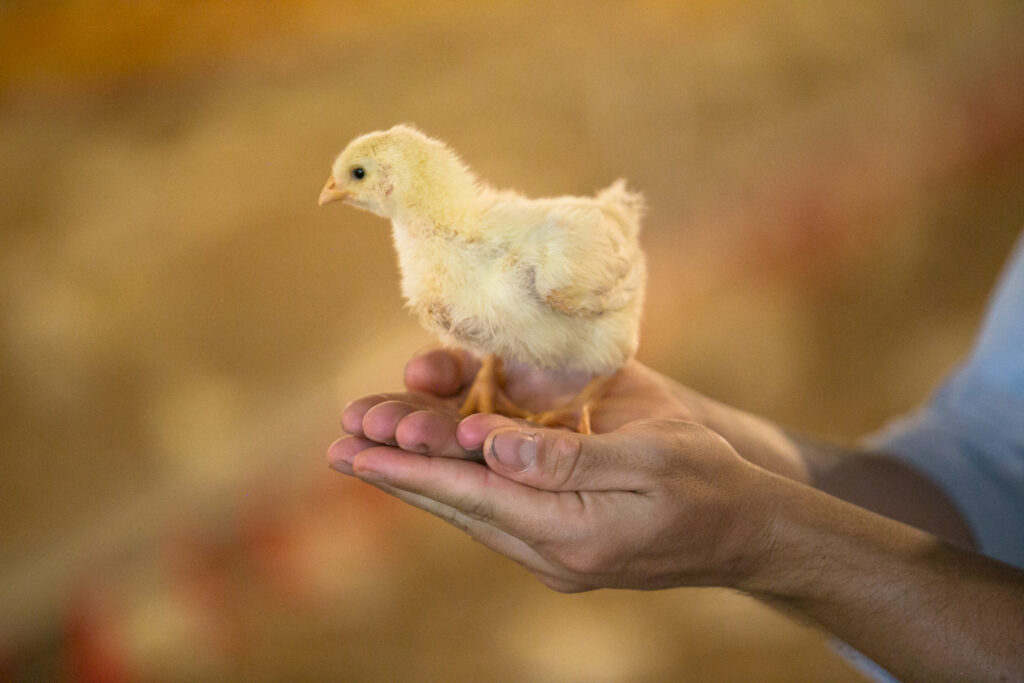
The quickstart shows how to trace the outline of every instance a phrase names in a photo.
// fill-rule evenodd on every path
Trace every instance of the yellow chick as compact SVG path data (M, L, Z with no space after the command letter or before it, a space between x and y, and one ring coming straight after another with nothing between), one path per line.
M590 411L615 373L635 354L646 278L645 258L637 242L644 201L620 180L595 196L529 199L511 191L498 191L481 182L450 148L410 126L402 125L356 138L338 155L318 203L341 201L390 219L400 267L402 294L422 324L448 345L466 348L483 358L481 369L462 408L462 414L498 411L555 425L569 414L578 416L577 430L590 432ZM541 414L526 414L505 397L502 387L502 361L517 361L545 371L584 371L594 378L572 402Z

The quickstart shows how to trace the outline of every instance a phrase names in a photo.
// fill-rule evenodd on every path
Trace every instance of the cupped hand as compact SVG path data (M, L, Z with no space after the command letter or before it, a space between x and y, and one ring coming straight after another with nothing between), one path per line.
M480 363L464 351L438 349L412 358L405 367L405 382L409 392L366 396L350 403L342 413L342 427L350 436L332 445L330 453L369 447L372 443L394 445L410 452L482 460L479 450L466 449L465 443L482 442L481 426L523 426L525 422L497 416L485 423L471 418L459 425L459 409ZM808 467L797 445L783 430L769 421L712 400L644 366L632 359L614 378L591 416L594 433L608 433L639 419L680 419L699 423L724 437L743 458L772 472L803 483L809 482ZM558 375L519 367L508 367L506 390L512 400L528 410L541 411L567 403L587 381L587 376ZM344 470L344 460L337 465Z
M459 438L459 409L480 363L466 352L439 349L414 357L405 367L405 382L409 392L370 395L351 402L342 412L342 428L356 440L346 444L345 449L371 442L397 446L407 451L441 456L480 459L480 451L465 448ZM615 377L592 414L592 427L595 433L607 433L638 419L662 418L696 420L697 405L680 387L634 360L629 362ZM567 403L586 382L587 376L548 373L515 366L506 368L506 393L516 404L539 412ZM524 422L502 417L488 424L520 425ZM476 437L470 428L469 442Z
M754 570L770 531L771 503L761 494L771 475L747 461L721 435L696 422L714 417L714 404L633 360L617 375L591 417L594 435L581 435L565 430L547 429L499 415L477 414L460 421L459 408L479 365L466 353L438 350L413 358L404 369L408 392L367 396L352 402L342 413L343 428L351 435L331 445L327 460L339 472L359 477L406 502L433 513L530 569L547 585L559 591L578 591L604 586L643 588L704 584L737 585ZM505 387L512 400L531 409L561 404L582 386L581 379L511 370Z
M565 430L513 426L497 415L474 415L465 419L457 437L458 449L482 452L484 464L458 458L433 457L355 437L335 443L329 456L338 470L355 476L460 528L482 543L522 564L550 588L567 593L605 587L652 589L683 585L722 585L739 587L754 573L770 544L772 502L764 494L773 476L742 459L723 438L696 423L667 419L633 421L608 434L581 435ZM383 412L395 409L381 402Z

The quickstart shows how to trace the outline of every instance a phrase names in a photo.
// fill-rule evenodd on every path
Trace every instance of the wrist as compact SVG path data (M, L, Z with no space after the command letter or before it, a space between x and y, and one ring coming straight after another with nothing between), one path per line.
M772 502L761 506L772 511L770 519L765 520L764 543L761 551L750 563L751 570L733 587L757 596L803 608L816 604L839 602L862 590L888 567L904 567L910 558L933 549L938 541L928 534L833 497L809 486L770 475L763 484L762 493Z
M805 484L810 483L810 471L799 446L785 431L770 421L720 403L703 396L695 413L700 415L700 422L725 438L739 454L751 463L783 477Z
M732 489L729 517L730 523L715 550L711 584L752 593L773 582L773 574L778 571L777 548L781 510L784 499L779 483L794 484L785 479L748 463L744 465L747 475L740 486Z
M807 602L817 600L830 593L830 572L841 575L847 572L841 568L851 540L831 523L841 520L842 511L829 510L828 501L818 500L829 497L805 485L779 476L767 475L758 493L761 502L752 501L764 513L758 521L760 542L752 543L748 569L731 587L758 597L799 607ZM832 499L836 503L843 505L842 501ZM746 514L756 514L755 509Z

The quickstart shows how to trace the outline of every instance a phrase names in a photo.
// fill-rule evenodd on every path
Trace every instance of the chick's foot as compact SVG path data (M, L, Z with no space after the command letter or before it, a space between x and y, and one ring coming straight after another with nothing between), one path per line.
M527 415L526 420L545 426L567 426L573 428L581 434L592 434L591 416L595 406L601 399L607 391L616 375L609 376L597 377L590 381L575 398L565 405L545 412Z
M525 418L529 413L518 406L508 397L504 389L505 381L502 360L493 354L487 354L482 360L481 366L460 409L460 417L466 417L475 413L492 413L496 412L514 418Z

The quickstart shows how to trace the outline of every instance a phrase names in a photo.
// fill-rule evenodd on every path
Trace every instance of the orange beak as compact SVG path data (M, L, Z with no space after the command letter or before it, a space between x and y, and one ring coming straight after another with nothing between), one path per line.
M349 196L348 192L337 188L333 175L328 180L321 192L317 204L321 206L328 203L342 200Z

